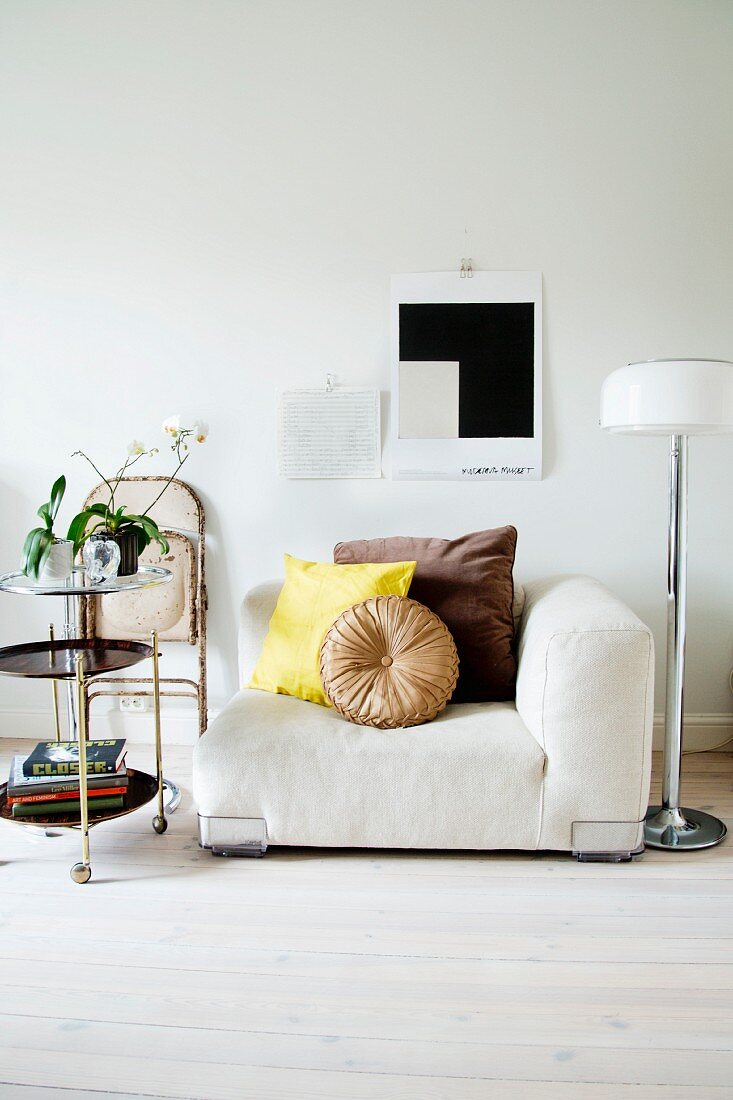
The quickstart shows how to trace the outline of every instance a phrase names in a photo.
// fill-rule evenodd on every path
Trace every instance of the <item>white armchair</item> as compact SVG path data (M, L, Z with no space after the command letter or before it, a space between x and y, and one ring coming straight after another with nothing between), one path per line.
M626 859L640 849L649 786L653 688L653 645L650 630L596 580L568 575L527 584L525 604L517 633L519 667L516 702L450 705L433 723L392 732L351 725L333 710L292 698L242 688L197 743L194 755L194 788L201 844L217 854L263 854L268 844L405 848L567 850L584 859ZM243 602L240 635L240 670L246 683L259 653L281 586L273 582L252 590Z

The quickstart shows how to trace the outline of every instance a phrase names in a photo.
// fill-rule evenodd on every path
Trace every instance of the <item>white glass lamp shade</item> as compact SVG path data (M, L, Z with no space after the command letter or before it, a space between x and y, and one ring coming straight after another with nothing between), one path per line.
M613 432L670 435L733 433L733 363L728 361L700 359L668 359L633 363L611 373L604 381L601 398L600 427Z

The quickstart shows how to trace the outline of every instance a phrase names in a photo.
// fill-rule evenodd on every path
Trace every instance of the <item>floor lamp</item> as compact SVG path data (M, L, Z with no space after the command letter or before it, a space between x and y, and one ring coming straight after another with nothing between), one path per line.
M662 805L650 807L645 820L645 842L648 847L667 849L699 849L717 845L726 835L726 825L709 814L679 806L684 712L684 685L686 606L687 510L687 459L689 435L733 432L733 363L720 360L692 359L669 359L634 363L613 372L603 382L600 426L612 432L670 436L666 698Z

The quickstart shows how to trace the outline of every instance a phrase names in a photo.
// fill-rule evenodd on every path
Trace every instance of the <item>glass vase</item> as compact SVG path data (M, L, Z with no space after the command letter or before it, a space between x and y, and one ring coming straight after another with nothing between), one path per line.
M82 556L87 576L92 584L98 584L117 576L120 563L120 549L115 539L107 533L91 535L82 548Z

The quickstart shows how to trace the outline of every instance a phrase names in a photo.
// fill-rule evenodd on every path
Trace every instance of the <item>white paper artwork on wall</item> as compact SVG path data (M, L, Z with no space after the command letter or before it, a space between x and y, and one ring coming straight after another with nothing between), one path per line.
M381 478L380 394L379 390L339 387L332 389L297 389L284 392L280 396L278 422L278 468L281 475L290 478Z
M404 480L539 480L542 475L542 277L540 272L474 272L473 278L461 278L458 272L394 275L391 282L392 380L392 478Z

